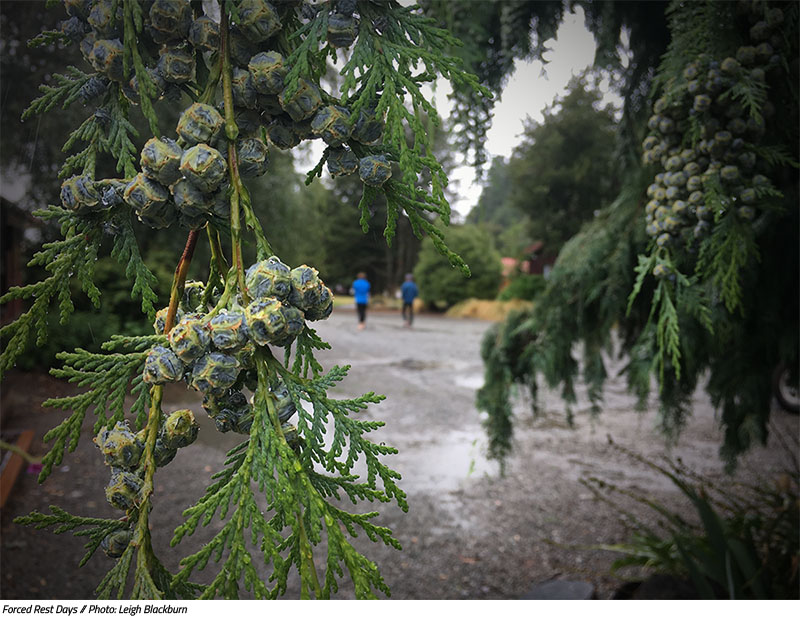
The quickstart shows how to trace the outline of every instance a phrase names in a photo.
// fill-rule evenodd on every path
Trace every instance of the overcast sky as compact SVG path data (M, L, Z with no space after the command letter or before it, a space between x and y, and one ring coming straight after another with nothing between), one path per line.
M585 27L583 10L578 6L575 12L567 15L558 30L556 38L545 42L550 51L545 54L546 66L540 61L516 61L514 71L495 105L492 126L487 134L486 144L490 162L493 156L509 156L520 141L525 119L529 117L538 121L543 120L542 111L553 102L556 96L564 94L567 85L572 76L580 74L593 63L595 48L593 36ZM470 209L476 205L482 190L482 184L475 182L475 169L461 164L450 173L450 188L456 195L451 202L455 222L466 216ZM434 91L427 85L422 88L426 97L432 97L440 116L446 120L450 112L451 106L447 96L451 91L448 81L439 80ZM311 168L321 156L324 145L317 141L310 141L298 154L298 169L302 171ZM610 92L606 97L607 102L621 103L620 98ZM598 86L603 90L604 82Z
M540 62L516 62L515 70L495 107L492 126L487 135L487 149L490 155L508 157L518 143L527 117L539 121L543 120L542 111L551 104L557 95L563 94L571 77L580 73L593 63L595 47L593 36L585 28L583 11L579 7L576 13L568 14L557 32L557 38L546 43L551 50L544 56L548 61L546 67ZM478 200L483 186L474 182L475 174L471 167L461 166L451 173L451 182L460 196L452 201L453 211L465 216ZM441 85L435 95L438 110L444 119L448 116L449 105L446 95L447 91ZM619 98L610 94L606 99L619 103Z

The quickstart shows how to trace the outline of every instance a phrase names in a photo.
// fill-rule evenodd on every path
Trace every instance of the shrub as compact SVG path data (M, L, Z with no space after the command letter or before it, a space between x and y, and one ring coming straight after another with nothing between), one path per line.
M800 473L796 468L762 484L721 484L690 469L680 461L666 460L661 464L617 446L623 452L645 467L665 476L689 499L696 512L696 519L688 520L667 505L595 478L580 481L600 499L616 506L612 496L626 495L654 511L659 518L659 525L653 528L631 514L625 513L637 529L629 542L616 545L604 545L600 548L622 553L622 557L614 562L613 569L629 566L643 566L660 573L689 579L701 598L756 599L797 599L800 594L798 587L798 560L800 556Z
M544 276L540 274L518 274L500 291L497 297L498 301L508 301L513 299L532 300L538 296L546 287L546 282Z
M437 250L431 237L426 238L423 242L414 275L419 287L421 300L430 305L442 305L449 307L462 300L471 298L490 299L495 297L500 283L502 267L501 260L488 233L475 226L466 225L452 228L448 240L450 247L463 258L470 268L471 274L470 279L464 279L460 271L446 264L437 257Z

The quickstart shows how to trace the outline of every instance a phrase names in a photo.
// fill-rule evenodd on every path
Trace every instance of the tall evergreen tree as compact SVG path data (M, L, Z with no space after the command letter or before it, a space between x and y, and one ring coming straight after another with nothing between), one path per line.
M588 84L586 75L571 79L564 96L559 98L543 112L544 119L541 123L532 121L527 124L522 142L515 150L509 162L509 205L519 213L527 215L530 238L544 242L549 251L557 251L563 243L577 232L582 223L592 218L595 212L610 201L619 189L618 167L614 158L615 130L614 110L610 105L600 108L602 93Z
M484 186L477 204L471 209L466 218L466 223L478 225L490 233L501 256L517 257L531 244L529 216L514 208L508 200L512 190L509 162L500 156L494 157L484 182Z
M625 164L620 194L563 247L543 296L533 311L516 315L489 332L483 346L487 377L477 402L489 412L490 453L500 459L510 451L514 416L508 399L513 382L526 384L534 396L541 381L560 387L567 405L574 400L574 382L582 376L599 411L606 374L602 354L613 347L612 331L618 331L623 352L631 356L626 372L630 386L644 404L653 374L658 379L661 423L665 432L674 436L691 413L690 398L701 380L708 376L707 388L725 433L721 453L729 465L753 443L766 441L773 370L780 361L789 365L797 382L798 317L798 5L780 2L703 2L687 3L581 2L598 43L597 62L614 65L621 27L628 30L632 59L622 76L624 102L618 156ZM476 58L476 50L504 39L498 23L486 41L467 38L466 59ZM490 3L500 15L517 9L517 1ZM444 19L457 17L431 2L430 11ZM572 356L579 343L583 352L581 361ZM529 23L525 37L538 28L536 21ZM556 22L561 17L542 7ZM455 29L469 27L463 18Z

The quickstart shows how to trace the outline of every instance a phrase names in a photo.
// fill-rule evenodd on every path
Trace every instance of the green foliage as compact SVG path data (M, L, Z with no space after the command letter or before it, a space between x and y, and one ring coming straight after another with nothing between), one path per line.
M742 298L741 273L748 263L759 260L759 253L754 228L738 218L734 212L729 211L719 218L709 241L701 246L698 261L697 272L703 274L709 274L714 292L718 293L728 312L733 313L741 306Z
M658 526L651 526L631 513L620 509L635 530L628 543L600 545L599 548L623 554L613 565L614 570L630 566L642 566L659 573L688 578L703 599L798 599L797 577L800 519L798 483L800 478L796 469L759 484L724 484L697 473L681 462L667 459L660 463L616 446L643 467L667 478L690 502L696 512L695 519L688 521L671 507L631 490L624 489L595 477L580 481L599 499L619 509L615 497L629 497L654 512L658 520Z
M97 219L86 219L80 220L61 207L50 206L36 214L42 218L59 220L65 234L64 239L46 244L34 256L28 266L42 266L49 274L45 279L34 284L12 288L0 298L0 303L6 303L12 299L34 299L32 306L15 321L0 328L0 337L4 344L0 360L0 375L13 367L18 356L24 351L29 339L35 336L37 345L41 345L47 339L47 320L50 303L57 298L59 310L59 320L63 325L75 308L71 298L70 281L74 277L81 283L81 287L95 306L99 305L100 292L93 284L92 278L103 224Z
M714 76L712 63L734 55L749 38L752 23L778 7L783 31L797 33L798 13L794 5L675 2L663 18L651 12L631 24L631 44L647 45L646 33L668 25L672 42L655 75L656 116L648 121L651 110L627 101L622 123L633 123L621 139L628 172L618 197L562 248L546 289L526 318L515 317L513 328L500 328L485 341L486 383L477 396L479 405L489 412L490 453L503 459L510 449L513 418L509 397L514 382L531 388L534 398L538 380L561 389L569 415L575 382L580 376L587 384L594 409L599 411L605 374L601 353L625 354L629 361L624 370L630 389L644 407L653 373L659 380L659 426L674 441L691 409L691 398L701 380L719 414L725 437L719 452L730 468L751 444L765 441L772 400L770 377L778 362L793 364L798 359L797 236L797 125L795 115L784 125L769 115L770 106L797 110L797 90L786 81L782 61L770 69L764 84L744 72L720 81L713 109L723 124L739 118L739 109L746 110L751 122L735 152L703 150L703 122L715 125L693 107L685 71L695 61ZM695 208L672 213L675 198L654 204L667 176L653 177L670 158L680 155L681 164L712 165L702 179L701 205L711 214L707 224L695 229ZM646 166L634 159L639 149L629 136L646 136L668 143L661 156L651 139L644 143ZM781 56L796 56L796 36L774 41ZM733 162L742 168L738 179L723 167ZM680 192L689 192L677 180L669 182ZM582 344L582 363L572 354ZM674 222L652 207L663 207ZM655 39L651 52L663 44ZM713 157L729 158L714 164Z
M527 214L519 211L508 201L512 190L510 174L510 165L501 157L495 157L492 161L484 186L477 204L467 215L465 223L481 225L491 234L497 248L502 256L517 257L531 244L529 219Z
M387 243L391 246L398 217L403 213L409 218L414 232L420 239L424 233L431 237L437 250L466 275L469 269L456 253L448 249L442 233L428 216L440 217L444 224L449 223L450 210L444 192L447 181L446 173L434 155L431 129L423 121L423 112L434 128L441 124L437 112L421 91L421 86L440 75L460 89L473 90L486 98L492 97L490 91L479 84L473 74L461 71L462 63L457 57L446 55L448 49L460 44L447 30L436 27L435 20L425 17L414 7L401 7L392 1L392 11L365 2L358 5L361 16L359 34L349 58L340 71L342 78L340 104L348 106L353 124L361 112L374 108L376 115L386 115L382 150L398 163L403 173L401 181L391 180L376 188L365 185L359 205L363 215L368 213L373 203L380 197L384 198L387 212L384 233ZM299 75L304 71L319 72L329 54L336 56L329 45L322 46L327 34L327 14L321 10L315 18L296 32L296 37L305 37L286 62L292 67L286 79L288 93L296 89ZM381 152L370 147L353 144L353 151L358 157ZM321 173L322 166L328 155L327 149L321 161L309 175L308 182ZM417 182L423 171L428 175L430 187L418 187ZM369 218L361 216L362 229L367 232Z
M472 298L490 299L495 297L500 283L501 267L500 257L494 248L490 236L484 231L469 224L451 228L449 242L452 248L469 263L472 274L469 279L465 279L459 271L442 263L436 255L436 239L424 239L420 250L418 262L414 270L414 275L419 287L421 300L429 304L443 303L449 307L462 300Z
M134 282L129 294L132 299L141 298L141 311L151 320L155 314L154 305L158 299L154 289L157 284L157 279L147 267L142 259L130 220L126 218L119 218L119 228L116 232L111 256L121 263L126 263L125 275Z
M61 168L63 205L37 213L61 224L63 238L44 245L29 264L45 272L43 281L12 289L0 301L35 298L30 309L3 329L2 371L11 368L35 335L40 346L47 336L47 318L56 299L62 324L74 312L72 278L97 307L101 291L93 282L97 265L112 310L128 304L145 316L116 322L122 332L149 333L158 298L169 292L169 305L157 312L154 335L114 335L95 352L83 346L57 356L63 365L51 373L85 389L78 394L47 400L45 405L72 412L43 438L52 445L43 462L42 480L77 446L87 412L95 412L94 438L113 470L105 498L126 515L119 522L72 516L57 508L21 518L22 523L91 538L85 562L98 547L118 560L95 590L100 598L237 598L243 588L259 599L284 595L292 570L300 576L302 598L333 596L345 575L360 599L390 593L376 565L355 549L349 539L363 532L371 541L401 548L389 529L375 523L378 512L348 512L343 502L394 502L408 510L399 475L382 461L397 450L368 436L384 425L363 414L368 405L384 399L371 391L355 399L333 399L327 393L347 374L347 366L324 371L314 352L330 347L305 322L326 319L333 307L332 293L306 263L292 269L274 254L279 244L295 262L324 260L327 248L315 243L331 195L322 187L307 190L312 199L294 199L302 188L287 156L273 156L274 177L246 186L242 180L238 136L275 140L278 149L316 136L318 110L341 104L350 107L341 141L361 162L351 205L360 201L361 228L367 229L376 203L385 210L385 240L428 235L435 249L467 273L467 265L446 245L440 224L447 225L446 174L434 151L432 126L439 120L420 88L438 75L488 94L445 50L458 42L415 8L391 2L358 2L359 30L349 53L327 31L334 2L270 5L260 0L221 3L218 16L211 5L174 1L168 7L182 13L181 25L208 13L218 20L220 48L204 55L194 41L175 50L160 44L181 35L156 19L165 5L126 0L115 25L123 44L108 41L94 22L76 25L89 33L79 47L93 74L72 67L52 79L26 113L27 119L81 99L90 114L72 125L63 150L71 153ZM159 560L149 535L156 473L198 435L192 411L163 414L164 383L183 381L204 395L203 405L219 431L241 433L247 439L231 453L202 498L184 511L185 522L174 533L173 545L219 516L224 523L212 540L184 559L175 576ZM155 155L139 167L141 143L182 110L181 128L195 123L217 170L194 169L184 179L198 197L193 203L178 198L175 179L187 170L184 131L155 170ZM280 92L248 97L241 77L257 49L279 52L287 72ZM319 89L330 59L345 58L338 97ZM349 138L362 110L381 130ZM207 584L192 583L190 577L212 561L219 566ZM187 282L195 259L207 260L206 281ZM313 553L322 543L327 549L323 582L319 578ZM176 224L190 230L176 266L170 264L178 255ZM34 41L47 47L69 39L49 31ZM267 130L276 123L293 134L283 141ZM111 260L98 258L105 249L116 262L116 276L107 277ZM273 571L265 583L255 565L260 560ZM329 149L305 180L321 174ZM279 205L258 206L264 195ZM259 262L251 271L244 256ZM387 181L392 165L399 174ZM119 286L124 271L129 287Z
M87 144L82 150L68 157L59 173L60 178L66 178L73 174L94 174L98 155L108 153L116 159L116 171L129 178L135 175L138 151L133 142L139 133L126 117L125 110L120 103L121 95L117 86L110 86L105 97L106 108L100 108L86 119L81 126L71 133L63 148L65 153L81 142ZM32 106L29 110L40 112Z
M293 564L298 568L305 597L312 591L327 598L338 589L336 577L342 575L341 562L346 566L359 598L373 598L375 590L389 593L375 566L355 550L343 535L342 526L354 537L358 526L370 539L401 548L388 529L370 523L377 513L351 514L329 503L328 498L340 499L339 491L344 492L354 504L359 500L389 502L393 496L406 511L405 495L394 482L400 475L380 463L379 456L396 453L394 448L369 442L363 435L382 426L382 422L354 420L349 416L384 398L371 393L355 399L339 400L327 398L326 391L345 376L347 369L335 367L325 374L303 379L280 366L273 360L268 364L277 371L287 386L300 415L296 429L305 439L294 450L271 433L268 418L276 415L272 399L264 389L256 392L256 414L248 442L229 452L225 470L214 476L216 480L199 501L185 511L186 522L177 528L171 544L178 544L184 536L194 533L199 524L208 525L217 513L228 522L217 535L198 552L182 560L182 570L174 577L174 584L184 583L194 570L202 569L211 558L217 561L226 555L218 577L202 591L200 598L238 597L238 581L234 576L244 572L244 586L259 598L273 598L285 592L288 575ZM274 588L268 589L255 572L246 542L252 538L262 551L265 563L273 565ZM310 546L320 543L324 534L328 542L327 569L321 593L310 557ZM353 465L362 455L367 464L367 481L360 483L349 473ZM258 504L255 488L267 498L272 517L267 519ZM330 448L325 447L324 434L331 416L335 433ZM314 472L314 462L333 475ZM280 531L290 526L295 533L285 537ZM380 478L383 490L375 485Z
M574 383L581 376L589 385L593 405L598 411L602 400L601 387L606 376L601 354L613 347L612 329L625 312L628 294L634 279L633 269L638 249L644 246L644 232L636 216L640 208L632 197L638 195L637 178L629 180L619 198L603 210L564 246L549 276L546 289L539 295L533 308L512 314L502 323L488 331L484 339L481 352L484 362L484 385L477 393L477 406L489 414L485 424L489 439L489 455L502 461L511 451L514 417L510 398L515 383L530 391L535 413L538 407L536 398L540 380L554 388L559 387L568 408L575 401ZM618 324L623 347L636 341L648 309L639 299L629 316ZM649 364L645 362L645 372L633 362L628 368L631 384L644 403L649 387ZM572 353L581 343L583 369ZM646 352L642 351L634 360L642 359ZM638 187L644 182L640 176Z
M531 121L525 129L523 140L516 148L508 164L509 204L517 213L527 216L530 239L543 241L548 250L554 252L578 231L582 223L591 218L596 211L613 199L619 189L617 165L613 157L615 138L615 119L612 107L599 108L602 93L590 85L587 75L571 79L566 95L556 100L550 108L544 111L544 120L540 123Z
M59 104L65 108L78 99L80 90L94 74L87 74L75 67L68 66L66 75L54 74L53 79L57 86L40 85L40 91L44 94L32 102L22 116L23 121L36 115L46 113Z
M83 421L89 408L93 408L97 420L94 426L95 435L103 427L112 427L116 422L124 419L125 413L124 400L129 391L138 397L131 410L143 419L150 404L150 399L147 386L140 380L148 347L165 342L164 337L156 335L133 338L118 337L104 344L103 348L108 350L122 346L129 352L121 353L104 353L94 354L82 349L76 349L74 353L62 353L56 356L65 363L63 368L50 371L54 376L90 389L78 395L48 399L43 406L73 411L72 415L45 434L44 441L53 442L53 446L42 460L43 467L39 477L41 483L50 475L52 468L62 462L64 450L74 451L78 445Z
M511 405L511 396L512 388L515 383L526 386L535 398L537 387L535 373L527 362L528 349L534 343L530 331L525 330L530 316L524 311L512 311L507 317L505 321L494 324L487 330L481 345L481 355L484 361L484 386L478 391L476 402L478 408L490 413L483 423L489 438L488 457L500 461L502 471L505 465L505 458L512 450L513 422L513 413Z
M94 215L78 217L65 209L51 206L36 213L40 218L59 222L67 237L45 244L27 265L48 275L42 281L11 289L0 298L0 303L6 303L12 299L35 299L30 309L17 320L3 327L0 333L4 346L0 359L0 375L18 363L28 368L33 361L50 362L54 347L74 348L77 336L101 342L112 335L111 328L115 326L126 332L140 327L142 321L135 316L124 299L119 298L115 293L127 291L130 298L140 300L141 310L151 322L154 312L156 279L142 259L127 210L123 208L110 209L105 218ZM112 265L101 253L109 230L114 232L111 256L126 265L125 274L133 283L128 290ZM48 325L57 322L66 328L48 345ZM88 313L99 311L110 315L116 312L119 316L109 317L108 321L87 321ZM85 291L90 304L83 304L73 299L78 289ZM94 281L110 296L100 308L100 290ZM58 312L49 307L54 299L58 299ZM90 322L98 322L93 331Z
M321 238L315 242L317 247L325 256L320 262L320 273L325 281L348 290L357 273L363 271L367 274L374 290L379 291L391 290L401 282L404 274L412 270L421 242L414 232L409 218L401 214L397 219L392 247L387 247L379 226L387 217L386 201L378 196L366 209L367 233L363 232L359 219L364 216L358 205L362 189L361 184L354 177L341 177L326 196L320 210L320 226Z
M514 299L533 300L546 288L546 281L543 275L537 274L530 274L520 273L513 276L506 287L501 290L497 297L498 301L506 301Z
M36 511L27 516L18 518L16 522L20 524L33 526L37 529L44 529L48 527L55 527L54 533L58 534L72 531L75 536L90 537L85 546L87 553L79 562L79 566L84 566L100 546L105 537L125 528L126 524L119 520L104 519L87 517L79 517L68 513L57 506L50 506L51 515L44 514Z

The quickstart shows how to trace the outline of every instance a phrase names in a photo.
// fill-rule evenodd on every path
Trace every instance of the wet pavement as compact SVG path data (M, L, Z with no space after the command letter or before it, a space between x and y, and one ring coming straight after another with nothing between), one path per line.
M385 462L403 475L400 485L408 494L409 512L404 514L396 505L360 506L360 510L379 510L378 523L392 528L404 551L398 551L360 536L354 541L359 550L377 563L395 599L520 598L537 584L563 578L591 583L598 598L609 598L624 579L635 575L611 575L609 566L617 556L592 546L624 541L630 531L617 508L596 500L579 481L592 475L634 491L645 492L680 509L683 500L670 483L608 445L607 438L651 458L668 450L657 430L656 407L637 413L621 379L610 378L602 414L592 418L584 393L579 391L574 428L568 426L563 406L556 393L543 390L541 415L534 420L524 399L519 395L514 410L519 414L513 455L502 478L497 464L484 458L486 440L473 398L484 373L478 349L488 322L423 315L416 318L413 329L404 328L399 314L370 312L365 330L357 331L355 311L339 308L330 319L314 326L333 347L317 356L324 366L351 364L349 376L330 393L337 397L353 397L372 390L388 397L358 416L387 422L372 438L398 448L399 454L386 457ZM5 598L89 598L112 561L97 555L82 570L76 567L84 540L33 531L11 523L12 517L55 503L76 514L116 516L102 496L108 475L98 451L91 443L88 423L82 443L41 487L30 474L22 477L2 515L2 576L0 594ZM201 424L199 440L158 473L152 539L166 565L174 570L179 559L195 550L220 527L217 520L171 550L168 545L173 530L181 521L180 511L200 496L224 458L224 451L237 444L239 437L217 433L192 393L172 385L165 398L166 410L193 407ZM702 392L694 397L694 413L672 453L700 472L726 481L717 452L722 437L712 408ZM30 402L31 395L54 387L46 378L12 373L3 388L3 424L49 429L63 418L59 412L42 411ZM737 477L774 476L786 459L774 442L771 447L754 450L743 462ZM773 420L778 433L798 435L798 418L776 410ZM337 598L350 598L353 592L343 581ZM608 363L610 377L625 363L617 359ZM287 597L300 596L296 581L291 582ZM325 564L322 554L316 554L319 568Z

